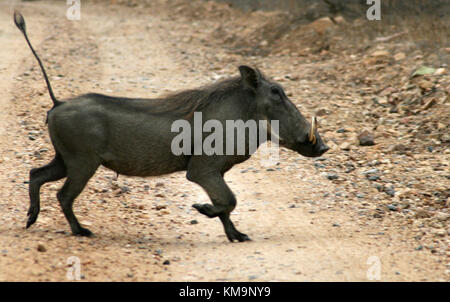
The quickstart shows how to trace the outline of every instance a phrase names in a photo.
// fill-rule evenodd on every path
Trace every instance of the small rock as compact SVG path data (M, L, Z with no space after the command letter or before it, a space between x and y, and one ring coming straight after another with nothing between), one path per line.
M398 52L400 53L396 53L394 56L394 60L396 61L400 61L406 58L406 54L402 52Z
M366 130L360 134L358 135L358 139L361 146L371 146L375 145L374 139L374 135L370 132Z
M391 211L398 211L398 208L394 205L390 204L386 206L388 207L387 208Z
M356 168L353 166L347 165L347 170L346 168L345 173L349 173L355 170Z
M39 243L37 247L37 251L42 252L46 252L47 250L45 246L41 243Z
M415 218L420 218L418 219L425 218L430 218L431 216L429 212L425 210L421 209L417 209L415 214Z
M368 180L373 181L378 181L380 178L380 176L378 175L367 175Z
M384 187L383 190L385 193L392 197L396 196L395 195L395 190L393 186L389 187Z
M391 107L389 111L389 113L398 113L398 107L395 105L391 105Z
M450 142L450 133L446 133L448 132L444 133L440 136L440 141L444 143L446 143Z
M165 260L163 263L163 265L170 265L170 261L169 260Z
M345 142L340 145L340 149L348 151L349 150L351 150L351 144L349 142Z
M158 215L162 216L160 215L166 215L171 213L172 212L168 209L164 209L160 211L159 210Z
M443 123L439 122L437 124L437 129L440 130L444 130L447 126L448 125Z
M419 82L419 87L423 89L424 90L431 90L433 87L433 83L431 81L425 80L423 80Z
M318 110L317 110L315 114L320 117L320 116L324 116L330 114L330 111L325 108L323 108Z
M435 237L445 237L447 235L447 231L444 229L433 229L432 232Z
M121 186L120 189L120 193L125 194L125 193L129 193L131 190L129 187L124 185L125 186Z
M399 154L403 154L407 151L407 147L405 145L401 144L397 144L395 145L391 145L388 149L389 152L398 152Z
M444 75L446 73L446 69L444 68L438 68L434 73L434 75Z
M319 19L318 19L308 25L308 27L309 27L316 31L319 35L323 35L328 29L333 27L335 25L329 17L324 17Z
M376 50L378 51L374 51L371 55L373 57L379 58L382 57L389 57L390 55L390 53L388 51L384 50Z
M167 207L166 205L158 205L153 208L158 211L164 209L168 208Z
M444 222L450 219L450 214L442 212L440 212L436 213L433 217L433 219L438 220L436 221Z
M330 180L334 180L338 179L338 175L335 173L328 173L326 177L328 177L326 178Z
M190 223L191 224L193 225L198 224L198 221L196 220L191 220Z
M382 215L384 214L384 210L380 208L376 208L375 211L375 213L373 215L374 218L380 218L384 217Z

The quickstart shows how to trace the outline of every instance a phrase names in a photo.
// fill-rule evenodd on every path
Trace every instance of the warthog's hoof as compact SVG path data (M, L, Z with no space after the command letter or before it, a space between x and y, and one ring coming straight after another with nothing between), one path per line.
M229 219L227 214L228 223L224 223L226 236L230 242L238 241L239 242L250 241L251 239L245 234L241 233L235 229L232 223ZM192 206L200 213L205 215L210 218L213 218L222 215L224 211L218 207L208 204L193 204Z
M31 225L35 223L37 219L37 215L33 215L29 216L29 217L27 221L26 228L28 229Z
M234 231L226 233L227 237L228 238L230 242L239 241L237 242L251 241L251 239L245 234L241 233L236 230L234 230Z
M36 222L39 212L39 208L35 207L30 207L27 214L28 216L27 225L26 223L26 228L30 228L29 227Z
M81 236L92 237L93 235L93 233L89 230L85 228L81 227L77 230L72 233L76 236Z

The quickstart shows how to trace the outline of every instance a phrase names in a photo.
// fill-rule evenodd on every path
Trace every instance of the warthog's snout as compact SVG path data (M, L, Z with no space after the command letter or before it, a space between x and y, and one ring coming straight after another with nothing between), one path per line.
M317 125L317 121L316 117L313 117L310 125L305 125L304 128L308 127L309 128L306 135L306 138L300 134L293 145L285 145L290 149L295 151L304 156L309 157L319 157L330 149L325 143L318 132Z
M317 152L318 156L319 156L323 155L325 153L330 149L326 144L322 144L321 147L320 145Z

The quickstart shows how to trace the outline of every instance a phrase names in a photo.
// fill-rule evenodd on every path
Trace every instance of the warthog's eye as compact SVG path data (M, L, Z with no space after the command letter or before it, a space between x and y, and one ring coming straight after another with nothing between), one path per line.
M274 86L272 87L271 88L271 93L275 95L276 93L276 95L280 95L280 89L278 87Z
M282 99L281 98L282 93L280 89L281 88L279 88L275 86L271 87L271 96L274 100L278 101Z

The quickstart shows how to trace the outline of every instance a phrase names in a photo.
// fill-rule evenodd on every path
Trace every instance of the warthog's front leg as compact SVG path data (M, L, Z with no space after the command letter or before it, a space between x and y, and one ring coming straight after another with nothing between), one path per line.
M188 170L187 178L192 181L200 185L207 193L213 204L194 204L193 207L203 214L211 218L215 217L219 217L222 222L228 239L232 242L236 240L240 242L251 240L247 235L240 232L235 228L230 218L230 214L236 205L236 198L225 182L220 172L213 172L202 174L198 174L198 172L192 173Z

